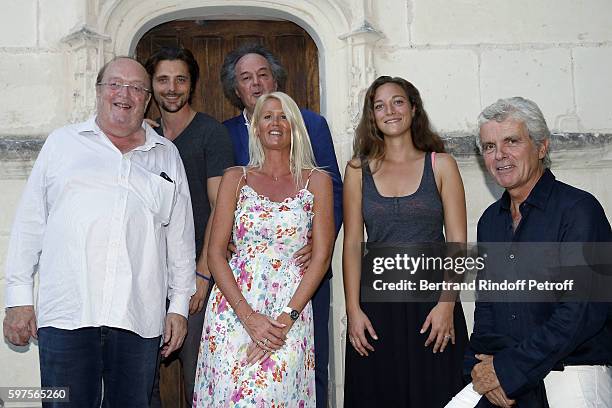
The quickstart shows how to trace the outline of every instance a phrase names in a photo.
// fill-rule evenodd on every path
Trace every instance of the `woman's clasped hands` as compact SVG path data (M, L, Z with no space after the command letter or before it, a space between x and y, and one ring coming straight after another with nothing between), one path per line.
M251 339L247 349L247 364L251 365L265 361L273 352L279 350L285 343L289 325L281 322L258 312L254 311L248 314L243 323L244 326Z

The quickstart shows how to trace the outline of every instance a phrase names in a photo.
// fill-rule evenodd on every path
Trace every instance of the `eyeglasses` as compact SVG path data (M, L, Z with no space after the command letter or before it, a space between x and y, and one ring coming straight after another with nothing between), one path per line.
M136 95L143 96L147 94L147 93L151 93L151 90L144 87L135 85L119 83L120 82L112 82L110 83L100 82L95 85L100 86L105 86L114 92L116 92L124 88Z

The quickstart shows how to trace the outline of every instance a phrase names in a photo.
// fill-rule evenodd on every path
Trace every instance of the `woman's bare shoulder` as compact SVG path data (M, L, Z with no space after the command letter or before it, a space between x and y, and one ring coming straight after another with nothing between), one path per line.
M435 170L439 170L443 175L447 172L453 172L457 171L458 167L455 158L451 154L447 153L436 153L435 158Z
M451 154L447 153L435 153L435 157L436 163L441 162L439 163L443 163L443 165L447 165L451 164L451 165L457 161L455 159Z
M313 169L312 172L311 177L310 175L311 180L318 180L321 182L325 182L323 181L328 180L331 182L332 179L330 174L326 171L322 169Z
M223 177L231 180L232 179L237 179L243 176L246 169L248 172L248 168L241 166L234 166L226 169L224 171Z

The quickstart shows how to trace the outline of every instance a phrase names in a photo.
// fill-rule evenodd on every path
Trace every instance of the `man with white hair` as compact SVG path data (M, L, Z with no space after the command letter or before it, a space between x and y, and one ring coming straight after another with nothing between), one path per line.
M612 407L612 321L609 303L569 302L526 302L502 303L477 302L474 317L474 330L467 358L474 390L484 397L477 406L518 406L583 407ZM497 184L505 189L501 198L486 209L478 223L478 243L507 242L515 243L604 242L611 242L610 225L600 203L591 194L556 180L549 168L550 162L548 153L550 133L540 109L534 102L520 97L499 100L484 109L479 118L480 133L479 144L486 168ZM486 354L477 350L474 340L492 334L510 339L507 345ZM542 379L546 390L537 395L533 406L520 400L542 385ZM511 254L509 262L529 262Z

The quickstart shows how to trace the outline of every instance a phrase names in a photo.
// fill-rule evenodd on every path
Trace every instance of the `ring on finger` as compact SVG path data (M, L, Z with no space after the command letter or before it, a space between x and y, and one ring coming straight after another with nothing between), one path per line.
M451 338L452 336L449 334L448 334L444 336L444 339L447 340Z

